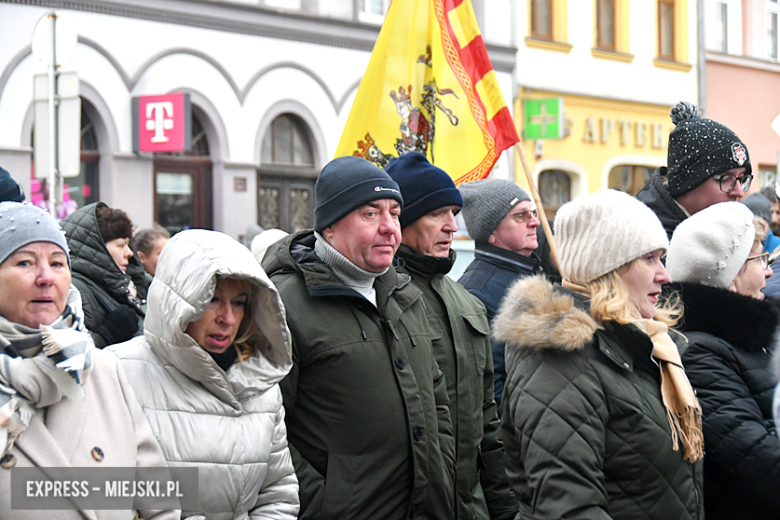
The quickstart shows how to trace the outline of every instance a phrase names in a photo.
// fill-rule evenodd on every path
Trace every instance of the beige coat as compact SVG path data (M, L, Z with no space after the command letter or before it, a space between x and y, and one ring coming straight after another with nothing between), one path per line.
M45 414L37 414L17 441L11 452L17 459L16 467L165 467L166 463L160 448L128 382L122 366L113 354L95 349L93 353L93 370L84 384L85 396L81 402L66 398L46 408ZM61 520L132 520L134 513L130 511L44 511L12 510L10 501L11 471L0 467L0 517L4 520L38 520L44 518ZM145 520L171 520L180 518L180 511L166 512L140 511ZM100 447L105 456L100 463L91 455L94 447Z

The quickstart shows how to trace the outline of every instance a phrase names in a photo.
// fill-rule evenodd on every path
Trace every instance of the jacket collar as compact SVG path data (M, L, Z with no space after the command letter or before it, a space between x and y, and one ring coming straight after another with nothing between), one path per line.
M401 244L396 254L397 257L402 260L405 266L409 269L424 275L432 276L437 274L446 275L451 270L456 258L456 252L450 249L450 256L445 258L437 257L421 254L404 244Z
M780 309L777 302L771 299L760 300L724 289L716 288L693 283L670 284L679 294L684 304L682 332L706 332L726 341L736 348L748 351L759 351L774 345L780 324Z
M644 186L637 195L637 198L644 203L654 211L663 225L668 237L671 238L676 226L688 217L671 195L664 184L664 180L666 176L666 167L661 167L656 169L647 185Z
M533 253L529 256L525 256L511 251L488 244L480 243L476 243L475 248L475 258L508 270L513 271L519 274L536 274L541 272L541 261L537 254Z

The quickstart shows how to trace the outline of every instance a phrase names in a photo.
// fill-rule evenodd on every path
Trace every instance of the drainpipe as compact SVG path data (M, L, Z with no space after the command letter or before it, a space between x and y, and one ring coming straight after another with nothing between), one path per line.
M698 59L697 57L698 80L698 106L701 111L703 116L706 116L706 60L704 12L704 0L697 0L697 18L698 22L697 27Z

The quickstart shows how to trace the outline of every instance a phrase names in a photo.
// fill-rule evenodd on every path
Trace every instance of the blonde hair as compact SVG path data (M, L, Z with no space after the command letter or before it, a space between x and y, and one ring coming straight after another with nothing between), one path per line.
M600 323L612 321L622 324L628 324L641 321L643 318L639 310L631 300L629 289L618 273L619 270L630 268L633 263L642 259L638 258L584 285L590 291L590 308L593 319ZM668 297L663 299L656 307L654 318L671 328L678 323L682 316L683 308L677 293L673 293Z
M235 281L247 295L244 314L238 329L236 339L233 343L233 347L237 350L239 363L253 356L256 349L253 339L257 326L254 319L255 306L257 305L256 298L256 289L250 280L230 277L225 277L217 276L217 282L231 280Z

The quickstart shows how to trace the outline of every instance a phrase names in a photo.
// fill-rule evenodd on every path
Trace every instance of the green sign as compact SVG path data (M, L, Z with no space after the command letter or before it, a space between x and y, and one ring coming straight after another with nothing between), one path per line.
M546 99L530 99L524 100L524 139L561 139L564 135L563 108L563 98L550 98Z

